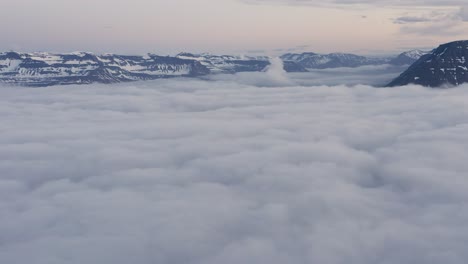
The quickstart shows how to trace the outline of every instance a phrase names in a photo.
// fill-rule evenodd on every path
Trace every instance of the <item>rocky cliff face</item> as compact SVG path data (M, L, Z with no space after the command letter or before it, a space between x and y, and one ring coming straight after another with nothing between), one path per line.
M468 82L468 41L457 41L445 44L444 44L435 49L430 53L423 56L398 77L391 82L388 86L400 86L410 84L416 84L431 87L455 86L464 83Z

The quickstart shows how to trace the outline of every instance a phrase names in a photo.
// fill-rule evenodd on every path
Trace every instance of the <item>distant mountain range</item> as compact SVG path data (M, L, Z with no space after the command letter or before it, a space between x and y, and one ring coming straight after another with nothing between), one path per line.
M468 41L456 41L450 43L444 44L435 49L431 52L423 56L398 77L391 82L388 86L400 86L410 84L416 84L430 87L453 86L468 82Z
M414 50L405 52L395 57L386 57L382 58L368 57L351 54L341 53L322 54L310 53L311 52L296 54L298 53L290 53L282 55L281 58L284 61L289 61L297 63L307 69L321 69L347 67L358 67L370 65L379 65L386 64L403 66L401 65L410 65L420 58L420 57L428 52L418 51L420 50Z
M105 83L112 83L141 80L148 80L178 76L194 77L209 74L209 70L199 62L194 60L186 60L175 57L166 57L154 55L142 56L127 56L110 54L98 56L90 53L83 52L67 54L35 53L21 53L9 52L0 55L0 81L2 82L22 85L27 86L42 86L74 84Z
M9 52L0 54L0 82L25 86L41 86L100 83L113 83L176 77L197 77L212 74L231 74L241 72L257 72L264 71L270 64L269 57L263 56L241 56L202 54L181 53L175 56L162 56L151 54L143 56L134 56L110 54L98 55L86 52L78 52L66 54L44 53L26 53ZM311 69L320 69L344 67L357 67L369 65L380 65L384 64L401 65L411 64L417 60L426 53L419 51L409 51L395 57L383 58L374 58L342 53L323 54L309 53L294 54L290 53L280 56L284 63L284 69L288 72L306 72Z
M231 74L241 72L259 72L265 70L270 64L270 58L266 56L258 56L254 57L250 56L215 55L209 54L202 54L180 53L176 57L181 59L190 60L194 60L199 62L210 70L210 73L216 74L217 73ZM286 61L284 64L285 71L290 72L307 72L306 68L299 64L291 61Z

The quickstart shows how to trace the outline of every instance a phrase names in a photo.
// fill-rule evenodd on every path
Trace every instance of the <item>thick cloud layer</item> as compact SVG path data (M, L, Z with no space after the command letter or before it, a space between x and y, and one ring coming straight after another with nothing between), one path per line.
M210 80L227 81L248 85L259 86L271 86L275 87L288 86L315 86L326 85L330 86L343 85L356 85L361 84L379 87L384 86L390 82L397 76L408 68L408 65L403 66L381 65L372 65L353 68L312 69L305 73L292 73L286 74L283 69L274 68L269 70L267 74L249 73L243 73L220 75L210 75L206 78Z
M378 89L367 86L318 86L260 87L232 80L209 81L181 79L108 86L76 86L30 89L2 87L0 91L0 263L19 264L69 264L188 263L192 264L283 263L367 264L466 263L468 238L468 162L468 86L444 90L433 90L412 86L390 89Z

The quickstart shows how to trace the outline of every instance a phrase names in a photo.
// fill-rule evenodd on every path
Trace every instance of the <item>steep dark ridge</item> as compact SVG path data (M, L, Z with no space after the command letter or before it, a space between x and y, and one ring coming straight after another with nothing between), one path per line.
M456 86L468 82L468 40L451 42L441 45L430 53L422 57L412 65L404 72L390 83L386 86L392 87L397 86L401 86L409 84L416 84L429 87L437 87Z

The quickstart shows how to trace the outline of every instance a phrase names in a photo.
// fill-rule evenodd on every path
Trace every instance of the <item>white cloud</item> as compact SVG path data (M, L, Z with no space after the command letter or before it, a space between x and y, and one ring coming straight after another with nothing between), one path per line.
M66 264L71 263L105 264L150 263L344 263L348 264L379 263L465 263L468 256L466 250L468 214L464 206L467 202L468 110L465 99L468 95L468 86L445 90L434 90L411 86L392 89L378 89L361 85L353 87L301 86L260 88L245 81L224 80L212 81L176 79L133 84L54 87L37 89L2 87L0 94L0 263ZM267 78L265 73L257 73L257 78Z

